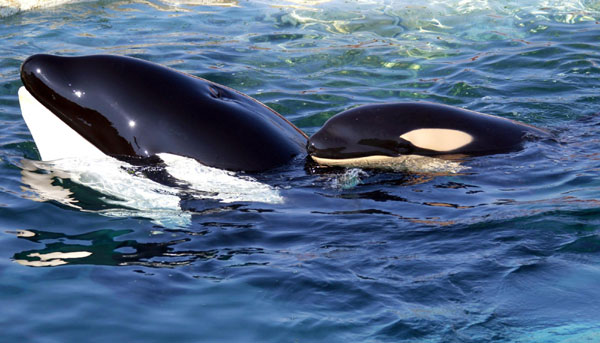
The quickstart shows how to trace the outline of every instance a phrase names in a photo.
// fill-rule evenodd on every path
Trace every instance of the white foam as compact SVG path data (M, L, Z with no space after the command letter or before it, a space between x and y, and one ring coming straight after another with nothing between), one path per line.
M127 163L105 156L98 158L69 158L52 161L23 161L22 181L29 187L23 190L33 192L36 196L29 196L32 200L45 201L52 200L85 211L71 191L55 181L67 179L106 195L99 200L116 207L95 211L104 215L114 217L129 217L136 216L149 218L158 224L169 227L190 225L192 213L182 210L180 204L182 191L198 199L211 199L226 203L245 202L282 203L284 199L276 188L259 182L249 176L240 176L235 173L205 166L192 159L168 154L159 155L167 165L166 170L186 187L172 187L155 182L138 173L130 172L136 168Z
M355 0L354 3L361 8L368 6L379 8L384 5L387 10L406 10L410 13L423 19L436 20L427 16L433 14L444 16L448 15L483 14L487 13L512 15L516 12L545 15L550 13L559 14L577 13L582 11L597 10L599 6L593 1L571 0L534 0L512 1L490 0L432 0L415 5L413 0L399 0L392 2L381 0ZM0 17L12 15L24 11L49 8L71 3L90 2L94 0L0 0ZM282 1L266 0L260 0L260 2L277 7L305 10L312 12L318 12L337 2L342 3L344 1L318 0L286 0ZM181 6L185 5L200 6L237 7L241 4L234 0L162 0L156 2L174 6ZM316 22L327 23L333 23L336 19L323 18L315 16L303 16L294 12L294 16L301 24L308 24ZM336 5L337 17L346 18L357 12L355 7L350 7L348 12ZM153 5L144 0L132 1ZM590 21L594 18L590 16Z
M96 0L0 0L0 18L16 14L23 11L46 9L72 3L92 2ZM167 6L208 6L231 7L235 7L239 6L238 2L234 0L166 0L158 1L156 5L144 0L138 0L132 2L141 2L159 9L159 3L161 3Z
M193 159L170 154L163 153L158 155L166 164L168 173L174 177L187 183L191 188L200 192L208 192L202 197L214 199L224 202L244 202L283 203L284 199L279 193L278 189L262 183L251 177L211 167L205 166Z
M70 190L62 186L57 180L63 180L67 179L106 195L99 200L114 206L97 212L107 216L116 217L138 216L152 219L157 224L167 226L187 226L191 220L191 214L181 210L180 206L179 189L163 185L137 174L128 172L132 166L107 156L99 158L70 158L51 161L23 161L22 182L28 186L25 190L31 191L38 196L30 197L34 200L41 201L52 200L85 211L89 211L81 206Z
M0 17L4 17L18 13L22 11L32 10L53 7L70 3L90 1L92 0L0 0Z
M368 173L363 170L359 168L351 168L346 170L343 174L337 175L332 179L331 184L333 188L340 189L351 189L357 186L362 183L362 178L368 176Z

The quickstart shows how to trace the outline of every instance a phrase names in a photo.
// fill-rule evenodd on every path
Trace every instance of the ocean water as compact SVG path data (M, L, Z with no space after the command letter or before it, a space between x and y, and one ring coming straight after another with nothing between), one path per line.
M600 22L600 2L589 0L456 0L419 2L400 0L161 1L157 0L82 2L24 11L4 11L0 25L0 342L600 342ZM467 159L459 172L402 172L313 168L302 156L287 166L258 175L202 174L193 163L178 161L172 172L198 178L201 190L184 196L165 186L145 182L142 176L121 166L84 173L41 161L31 136L21 116L18 102L19 66L27 56L37 53L72 55L110 53L146 59L235 88L267 104L310 135L336 113L360 104L425 100L457 106L517 120L549 130L556 138L550 142L529 142L522 151ZM201 183L223 176L223 184Z

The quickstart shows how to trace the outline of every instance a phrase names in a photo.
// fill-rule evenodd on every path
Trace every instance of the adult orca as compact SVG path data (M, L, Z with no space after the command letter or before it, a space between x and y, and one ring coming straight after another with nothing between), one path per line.
M309 140L308 151L313 160L323 165L336 166L352 166L375 167L383 165L393 165L395 160L404 159L408 156L422 156L437 157L463 155L486 155L520 150L529 138L547 138L551 135L546 131L526 124L503 118L454 107L426 102L413 103L391 103L360 106L340 113L329 119Z
M127 161L149 158L161 153L165 153L192 158L206 166L235 171L259 172L284 165L297 155L306 153L307 136L300 130L279 114L256 100L230 88L153 63L129 57L106 55L67 57L42 54L29 57L21 66L21 77L24 87L19 92L24 117L37 145L43 160L89 154L103 154Z

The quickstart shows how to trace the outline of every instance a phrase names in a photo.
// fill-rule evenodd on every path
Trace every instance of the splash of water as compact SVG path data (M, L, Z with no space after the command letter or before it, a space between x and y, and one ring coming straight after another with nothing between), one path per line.
M56 201L64 205L84 211L90 211L113 217L125 217L138 216L148 218L157 224L169 227L190 225L192 213L182 210L180 204L182 192L195 198L215 200L228 203L235 202L249 202L282 203L283 199L277 189L259 182L248 176L239 176L234 173L205 166L191 159L162 153L161 157L166 164L166 171L172 175L182 187L170 186L150 180L141 173L132 172L136 167L109 157L97 159L71 158L48 162L23 160L22 181L28 186L23 188L30 193L29 198L38 201ZM102 194L98 200L111 206L98 210L91 210L82 205L75 194L63 183L66 179Z
M204 193L203 198L218 200L225 203L238 202L255 202L270 203L274 204L283 203L284 199L279 193L277 189L265 184L259 182L250 176L242 175L232 172L205 166L193 159L170 154L159 154L159 156L167 165L166 170L174 177L187 183L191 189Z

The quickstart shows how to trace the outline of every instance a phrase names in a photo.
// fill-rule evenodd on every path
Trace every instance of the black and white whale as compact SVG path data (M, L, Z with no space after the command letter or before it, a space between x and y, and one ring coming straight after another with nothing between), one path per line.
M231 171L260 172L286 165L295 157L304 158L308 155L319 164L332 166L402 169L417 172L454 172L460 170L460 164L430 157L461 154L476 155L516 150L530 137L548 136L547 132L521 123L447 106L421 103L367 105L343 112L333 117L310 138L279 114L252 98L227 87L148 62L132 58L108 55L69 57L34 55L26 60L20 69L23 86L18 91L23 117L37 146L42 162L23 163L23 182L44 201L51 200L79 209L89 209L74 196L67 183L55 182L56 178L69 180L103 194L101 214L111 216L144 216L161 225L186 226L192 215L181 207L181 199L205 199L228 203L235 202L283 203L279 187L261 183L259 179L249 175L240 175Z
M310 137L308 147L311 158L320 164L330 166L378 167L389 166L406 161L407 157L422 156L430 157L471 156L501 153L519 150L527 140L537 138L550 138L549 132L526 124L503 118L449 106L425 102L391 103L361 106L339 113L328 120L320 130Z
M24 86L19 91L22 112L43 160L53 160L68 157L110 156L130 162L136 159L143 161L155 155L168 154L191 158L206 166L235 171L260 172L284 165L296 156L309 155L317 163L328 166L385 167L404 163L408 157L436 157L492 154L519 150L529 138L550 136L548 132L516 121L449 106L424 102L365 105L339 113L330 119L308 140L304 133L276 112L248 96L224 86L162 66L134 58L109 55L62 57L50 55L33 55L21 66L21 76Z
M163 153L193 158L205 166L234 171L260 172L286 164L297 155L306 153L307 136L282 116L256 100L230 88L156 64L134 58L109 55L98 55L75 57L64 57L49 55L35 55L28 58L21 66L21 78L24 85L19 94L23 115L43 160L52 160L66 157L106 155L124 160L144 159Z

